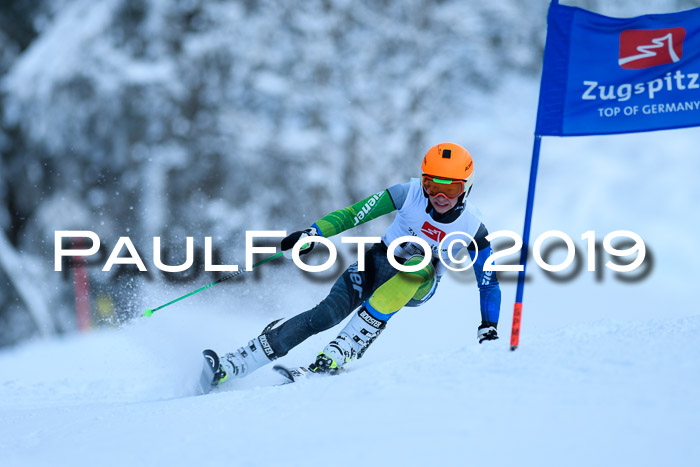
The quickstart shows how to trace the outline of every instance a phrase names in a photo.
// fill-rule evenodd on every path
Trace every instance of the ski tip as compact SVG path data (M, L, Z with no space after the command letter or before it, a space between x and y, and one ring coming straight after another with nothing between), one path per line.
M215 379L220 367L220 361L218 355L212 349L207 349L202 352L204 361L202 372L200 378L200 388L202 394L207 394L216 386Z
M273 366L273 370L275 371L287 379L289 383L294 382L295 380L294 376L290 370L283 366L278 364Z
M279 364L274 366L273 365L273 370L285 377L286 381L284 384L295 382L308 377L313 374L308 368L303 366L295 367L287 367Z
M147 309L142 313L142 317L149 317L153 315L153 310L151 309Z
M219 369L220 363L219 357L216 352L210 349L207 349L202 352L203 356L209 365L210 368L215 371Z

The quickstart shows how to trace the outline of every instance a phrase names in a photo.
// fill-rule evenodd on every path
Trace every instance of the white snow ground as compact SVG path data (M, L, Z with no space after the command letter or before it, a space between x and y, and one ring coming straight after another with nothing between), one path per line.
M204 396L194 396L201 348L213 344L225 349L224 329L235 329L237 339L255 332L251 325L242 330L240 319L215 313L174 313L139 322L118 331L103 331L62 340L29 344L0 355L0 464L4 466L282 465L696 465L698 453L698 401L700 316L669 320L641 321L608 320L537 334L531 329L525 330L523 346L515 353L508 352L506 339L485 346L474 343L472 322L457 310L440 314L456 325L445 328L430 315L417 310L398 315L371 353L344 375L270 387L278 377L265 368L241 386ZM304 344L306 355L296 351L286 359L288 363L305 363L322 342L317 338L314 346ZM435 347L428 347L437 337L442 339Z
M656 257L653 272L644 282L624 284L607 271L601 283L585 271L567 284L553 283L531 266L532 280L526 288L521 347L516 353L507 351L515 284L502 282L501 340L481 346L474 342L479 317L477 287L458 283L459 277L449 275L426 307L399 312L365 357L343 375L277 387L277 378L268 367L229 389L205 396L194 396L203 347L224 352L244 343L275 317L305 310L323 297L328 287L269 272L261 283L221 285L119 329L104 329L54 340L37 340L0 352L0 466L13 466L402 465L698 465L700 432L700 316L693 293L696 281L699 184L698 129L609 137L544 140L532 238L549 229L564 230L581 246L580 234L595 229L599 238L616 228L639 232ZM434 134L435 140L471 141L480 172L473 198L485 214L490 230L521 230L537 92L536 83L512 82L496 97L473 96L480 112ZM290 353L283 363L306 364L335 333L336 329L313 337ZM154 291L144 299L144 309L179 295Z

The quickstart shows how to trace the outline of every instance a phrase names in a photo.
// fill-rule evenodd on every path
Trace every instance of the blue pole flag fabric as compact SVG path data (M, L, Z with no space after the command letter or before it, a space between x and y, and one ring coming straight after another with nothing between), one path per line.
M572 136L637 132L696 126L700 125L700 8L675 13L647 15L631 18L611 18L578 8L553 3L549 6L548 25L535 135Z

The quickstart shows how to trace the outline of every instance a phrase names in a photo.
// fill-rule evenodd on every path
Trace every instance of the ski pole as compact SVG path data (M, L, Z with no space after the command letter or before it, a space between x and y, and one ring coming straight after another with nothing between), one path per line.
M151 309L146 309L141 316L148 317L152 316L154 312L181 300L220 283L242 274L247 271L245 270L239 270L226 275L215 281L196 290L155 308ZM260 265L284 255L282 251L277 253L254 264L253 263L252 269Z

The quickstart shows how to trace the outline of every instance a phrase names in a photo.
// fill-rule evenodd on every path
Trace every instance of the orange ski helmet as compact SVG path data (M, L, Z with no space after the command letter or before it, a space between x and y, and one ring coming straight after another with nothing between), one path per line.
M460 180L464 182L463 193L468 195L472 185L474 177L474 165L473 160L470 154L466 149L459 145L454 143L441 143L430 148L424 157L422 163L422 174L435 178L455 181Z

